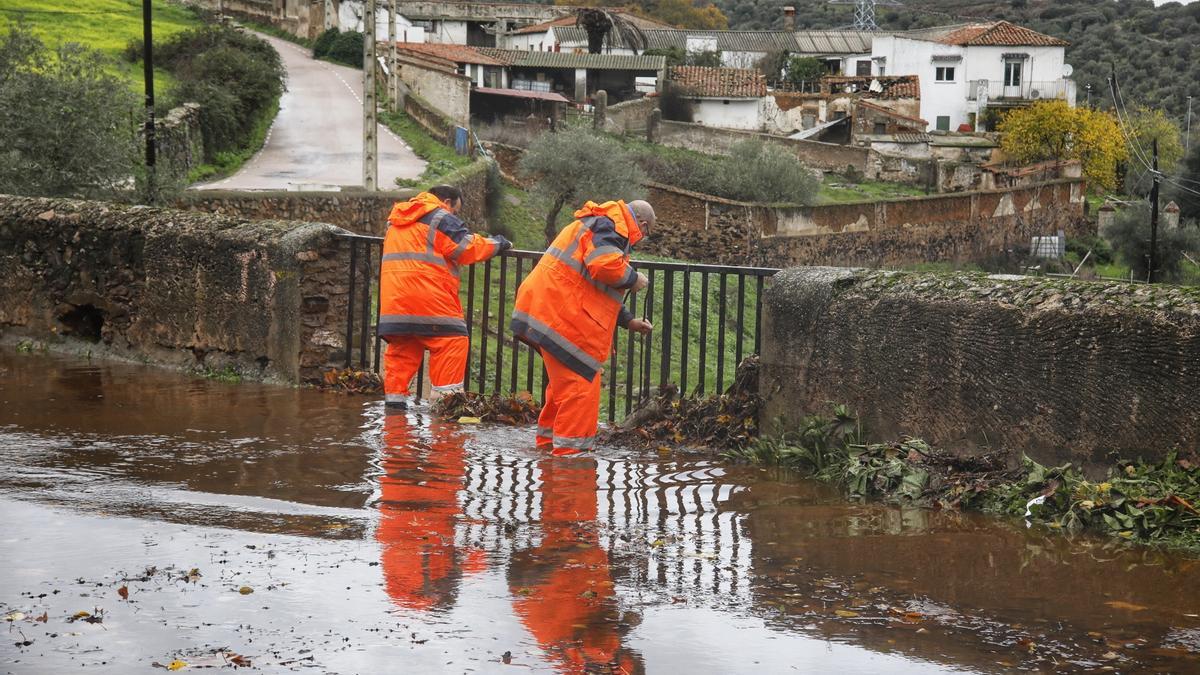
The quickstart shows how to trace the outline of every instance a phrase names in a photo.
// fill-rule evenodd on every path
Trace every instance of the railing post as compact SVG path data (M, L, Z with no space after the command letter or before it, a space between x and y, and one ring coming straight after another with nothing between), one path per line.
M687 396L688 372L688 345L690 333L690 270L684 270L683 275L683 291L681 316L682 320L682 331L680 345L680 397Z
M347 239L350 247L349 284L347 300L347 317L345 341L345 353L344 368L350 368L352 364L354 310L357 268L357 239Z
M662 347L659 382L661 387L668 383L670 376L671 364L673 296L673 271L667 270L664 274L662 314Z

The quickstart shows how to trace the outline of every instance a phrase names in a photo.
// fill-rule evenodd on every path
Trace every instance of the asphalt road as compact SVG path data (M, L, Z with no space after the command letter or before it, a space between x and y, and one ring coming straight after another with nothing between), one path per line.
M362 71L310 58L308 51L289 42L259 33L280 53L288 74L287 89L280 99L280 111L268 134L263 148L234 175L220 180L194 185L193 189L255 190L318 189L329 186L362 186ZM378 136L378 186L383 189L394 186L394 178L417 178L427 165L400 139L380 124Z

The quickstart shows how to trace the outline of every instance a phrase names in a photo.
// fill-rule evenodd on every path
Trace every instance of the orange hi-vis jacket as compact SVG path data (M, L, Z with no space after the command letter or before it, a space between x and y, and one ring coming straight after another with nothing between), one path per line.
M424 191L409 201L396 203L388 219L389 227L385 237L381 268L380 317L378 331L379 336L399 336L408 335L429 336L468 335L459 295L458 267L487 260L501 250L500 240L474 234L434 195Z
M518 290L510 327L518 338L543 350L590 382L597 374L609 354L615 325L627 326L633 317L623 306L624 291L636 284L637 274L629 262L629 250L643 235L630 209L622 200L598 205L589 201L573 215L578 219L562 230Z

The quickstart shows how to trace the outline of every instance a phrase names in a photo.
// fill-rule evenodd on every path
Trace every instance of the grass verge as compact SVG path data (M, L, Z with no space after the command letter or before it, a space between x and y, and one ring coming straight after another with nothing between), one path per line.
M896 443L866 444L856 417L844 406L835 406L832 415L807 417L796 430L776 439L762 439L744 449L725 452L727 458L755 463L783 465L844 488L851 497L941 509L968 509L1018 517L1061 531L1094 531L1122 540L1200 553L1200 475L1200 455L1169 452L1161 462L1120 461L1110 468L1105 479L1091 482L1071 463L1051 468L1024 457L1020 469L1009 469L1000 454L962 457L912 438Z
M410 147L416 155L427 162L427 167L418 179L406 179L396 181L400 187L428 187L444 181L446 177L472 164L471 158L459 154L452 148L431 136L428 132L410 117L402 112L394 112L379 110L379 120Z
M893 200L926 195L923 189L904 184L873 181L853 182L842 176L831 174L824 177L818 196L818 204L833 204Z

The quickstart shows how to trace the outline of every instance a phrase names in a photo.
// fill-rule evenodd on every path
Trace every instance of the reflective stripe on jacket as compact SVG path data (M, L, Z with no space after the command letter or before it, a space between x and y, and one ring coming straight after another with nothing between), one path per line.
M518 290L511 325L516 337L547 351L573 371L590 381L599 372L610 351L614 329L619 324L625 327L633 317L622 305L624 293L636 283L637 274L629 262L629 249L643 237L631 210L621 200L598 205L590 201L574 215L578 219L562 230Z
M385 336L418 335L427 336L468 335L459 296L458 266L485 261L500 250L500 243L494 239L474 234L433 195L424 191L409 201L396 203L389 217L389 227L385 237L380 276L380 317L378 335Z

